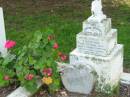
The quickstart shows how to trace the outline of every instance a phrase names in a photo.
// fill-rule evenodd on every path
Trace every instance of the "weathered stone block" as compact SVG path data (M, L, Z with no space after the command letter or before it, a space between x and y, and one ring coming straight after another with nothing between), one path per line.
M97 23L93 22L88 22L86 19L83 23L83 33L84 31L87 35L91 36L95 36L99 37L104 36L111 30L111 18L108 18L106 19L101 22L95 22Z
M115 87L115 85L118 85L121 73L123 72L123 46L118 44L119 45L116 45L114 49L111 53L111 54L105 57L92 55L88 54L84 54L77 51L79 50L76 49L72 52L70 54L70 64L76 64L74 65L81 64L87 65L87 67L92 67L96 73L97 77L98 76L97 80L98 84L97 82L97 87L96 87L98 91L102 92L109 93L113 91L113 87Z
M78 34L77 35L77 48L79 52L87 54L99 55L100 56L105 56L109 55L117 43L117 30L115 29L111 29L107 35L103 37L99 37L89 36L82 32Z

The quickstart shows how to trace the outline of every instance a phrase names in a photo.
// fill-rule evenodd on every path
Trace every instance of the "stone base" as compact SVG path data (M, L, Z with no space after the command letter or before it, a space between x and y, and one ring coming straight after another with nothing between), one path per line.
M97 16L95 16L93 15L88 18L88 22L100 22L104 20L105 18L106 20L106 15L102 14L101 14Z
M119 83L120 77L123 71L123 46L118 44L114 49L109 56L105 57L91 55L87 54L83 54L78 52L76 48L73 52L70 53L70 64L74 64L76 65L81 64L85 65L91 69L91 68L95 71L97 78L97 84L96 89L100 92L109 93L113 91L113 87L114 89Z

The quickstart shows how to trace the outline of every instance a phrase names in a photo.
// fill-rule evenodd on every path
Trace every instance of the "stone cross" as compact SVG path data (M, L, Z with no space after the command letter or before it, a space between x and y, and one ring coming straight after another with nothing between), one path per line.
M6 39L5 30L4 19L3 10L0 6L0 56L4 57L5 56L7 55L7 49L5 47Z

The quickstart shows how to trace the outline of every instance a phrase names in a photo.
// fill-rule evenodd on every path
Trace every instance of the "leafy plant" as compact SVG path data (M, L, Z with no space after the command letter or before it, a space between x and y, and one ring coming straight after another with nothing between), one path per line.
M21 49L14 55L9 54L5 59L1 58L0 62L1 64L1 69L0 82L3 87L5 83L8 84L12 81L11 80L18 82L20 82L20 85L24 86L27 89L32 92L35 92L37 89L37 80L41 80L43 83L43 85L47 85L50 92L52 92L57 91L60 87L61 89L61 81L59 73L57 70L57 66L56 61L65 61L67 60L67 56L63 54L58 50L59 46L57 42L55 40L55 35L54 35L52 30L48 29L47 29L43 32L36 32L34 35L34 36L28 45L24 45L22 49ZM3 78L4 78L3 74L5 74L10 77L8 80L4 80Z

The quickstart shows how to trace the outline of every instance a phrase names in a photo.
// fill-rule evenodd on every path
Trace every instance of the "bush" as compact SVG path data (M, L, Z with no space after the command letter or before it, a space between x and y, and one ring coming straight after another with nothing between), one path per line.
M32 92L35 92L37 89L37 80L40 80L44 83L42 84L48 86L49 91L52 92L57 91L60 87L61 89L61 80L59 72L57 70L57 66L56 61L66 61L67 57L58 50L59 46L57 42L55 40L55 35L54 35L52 30L48 29L43 32L36 32L31 40L28 45L24 45L22 49L18 50L18 52L14 55L10 54L11 52L4 58L0 58L0 85L1 87L7 85L14 82L18 83L22 86L23 86L28 90Z

